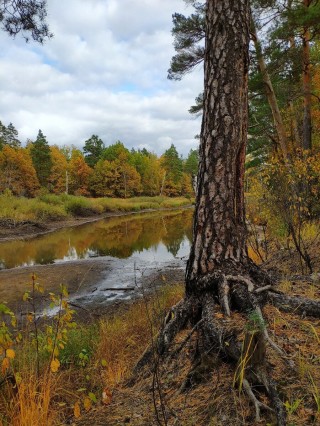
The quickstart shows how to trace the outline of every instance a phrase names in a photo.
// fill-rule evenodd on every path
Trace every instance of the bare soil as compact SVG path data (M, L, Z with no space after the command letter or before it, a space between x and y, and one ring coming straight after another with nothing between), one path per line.
M88 260L82 260L50 265L39 265L28 267L17 268L0 271L0 300L7 302L10 308L17 312L21 312L22 298L25 291L31 289L32 281L32 274L36 274L36 281L40 283L44 288L46 293L53 292L58 293L60 284L66 284L70 295L75 293L97 281L101 278L101 274L106 268L105 262L101 259L90 259Z

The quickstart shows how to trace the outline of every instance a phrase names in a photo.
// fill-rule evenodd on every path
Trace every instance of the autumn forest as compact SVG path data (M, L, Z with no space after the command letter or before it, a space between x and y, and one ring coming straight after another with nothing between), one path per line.
M56 194L68 193L76 195L100 197L117 197L124 198L141 195L150 196L163 195L168 196L193 195L192 178L197 174L198 158L197 150L191 150L186 160L182 158L173 144L160 158L155 154L144 149L130 151L119 141L107 147L97 135L92 135L84 144L83 150L74 147L50 145L40 129L35 141L27 141L26 147L22 147L18 137L18 132L11 122L7 127L0 122L0 193L10 193L17 196L34 197L39 194L48 192Z

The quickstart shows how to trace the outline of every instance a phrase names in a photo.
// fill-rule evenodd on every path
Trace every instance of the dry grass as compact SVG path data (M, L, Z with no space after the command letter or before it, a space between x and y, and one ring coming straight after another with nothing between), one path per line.
M37 378L34 371L28 371L28 365L24 370L16 374L17 382L14 386L10 383L5 386L0 395L0 425L27 426L41 426L46 425L50 426L56 424L57 414L52 405L53 398L59 386L59 376L53 376L50 374L44 374L41 378Z
M112 391L130 375L132 367L138 359L145 347L151 340L152 333L159 328L166 310L181 298L184 288L180 285L164 285L160 288L155 288L152 294L148 293L143 299L127 306L120 308L97 324L84 325L73 331L61 356L61 367L58 373L49 372L45 356L41 361L42 371L39 378L36 377L35 370L34 345L24 341L20 350L16 352L15 374L18 383L14 386L8 383L0 388L0 426L49 426L66 424L74 416L90 411L101 402L103 389ZM75 405L79 412L76 414ZM85 354L84 358L79 354Z
M89 198L64 194L60 195L47 194L33 199L28 199L23 197L19 197L0 195L0 203L1 207L0 214L0 220L10 220L15 224L25 221L34 221L38 222L55 221L60 221L64 220L68 217L78 217L96 215L111 212L133 212L151 209L177 208L192 204L190 200L184 197L169 198L167 197L137 197L125 199L115 198Z
M145 297L140 301L135 303L125 312L110 319L101 321L100 326L100 340L96 352L97 359L104 360L106 365L103 375L105 386L112 389L130 375L132 367L137 361L143 352L146 346L152 341L160 327L167 309L176 303L182 296L183 288L180 284L176 286L166 286L156 289L156 293L151 297Z

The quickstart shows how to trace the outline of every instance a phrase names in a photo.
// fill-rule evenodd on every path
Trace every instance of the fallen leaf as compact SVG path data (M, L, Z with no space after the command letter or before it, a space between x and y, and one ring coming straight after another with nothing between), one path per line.
M84 402L83 402L85 410L88 411L91 409L92 403L91 399L88 397L87 396L84 400Z
M7 349L6 352L6 357L10 359L14 359L15 357L15 351L12 349Z
M112 392L107 388L106 387L103 391L102 396L102 400L103 404L108 405L112 402Z
M78 418L81 416L81 411L79 402L76 402L74 406L74 415L77 419Z
M51 362L50 366L51 370L53 373L57 372L60 366L60 361L56 358L54 358Z
M2 362L2 366L1 369L3 376L9 368L10 367L10 363L9 358L5 357Z

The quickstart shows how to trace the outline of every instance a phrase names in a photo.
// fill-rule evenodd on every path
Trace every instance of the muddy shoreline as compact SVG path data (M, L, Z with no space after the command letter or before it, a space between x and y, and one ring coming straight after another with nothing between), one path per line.
M25 315L28 309L27 305L23 300L23 294L32 288L32 274L36 274L36 281L44 288L45 293L36 297L37 312L42 313L49 307L50 300L47 295L51 292L58 294L61 283L67 286L71 306L77 311L77 315L80 319L95 318L108 313L118 306L127 304L149 293L160 285L183 282L184 278L185 260L178 262L170 262L160 266L151 267L143 264L139 266L139 271L134 270L135 265L127 260L120 260L109 258L97 258L44 265L40 265L9 269L0 271L0 301L8 304L18 317ZM127 270L127 275L124 283L116 280L123 270Z

